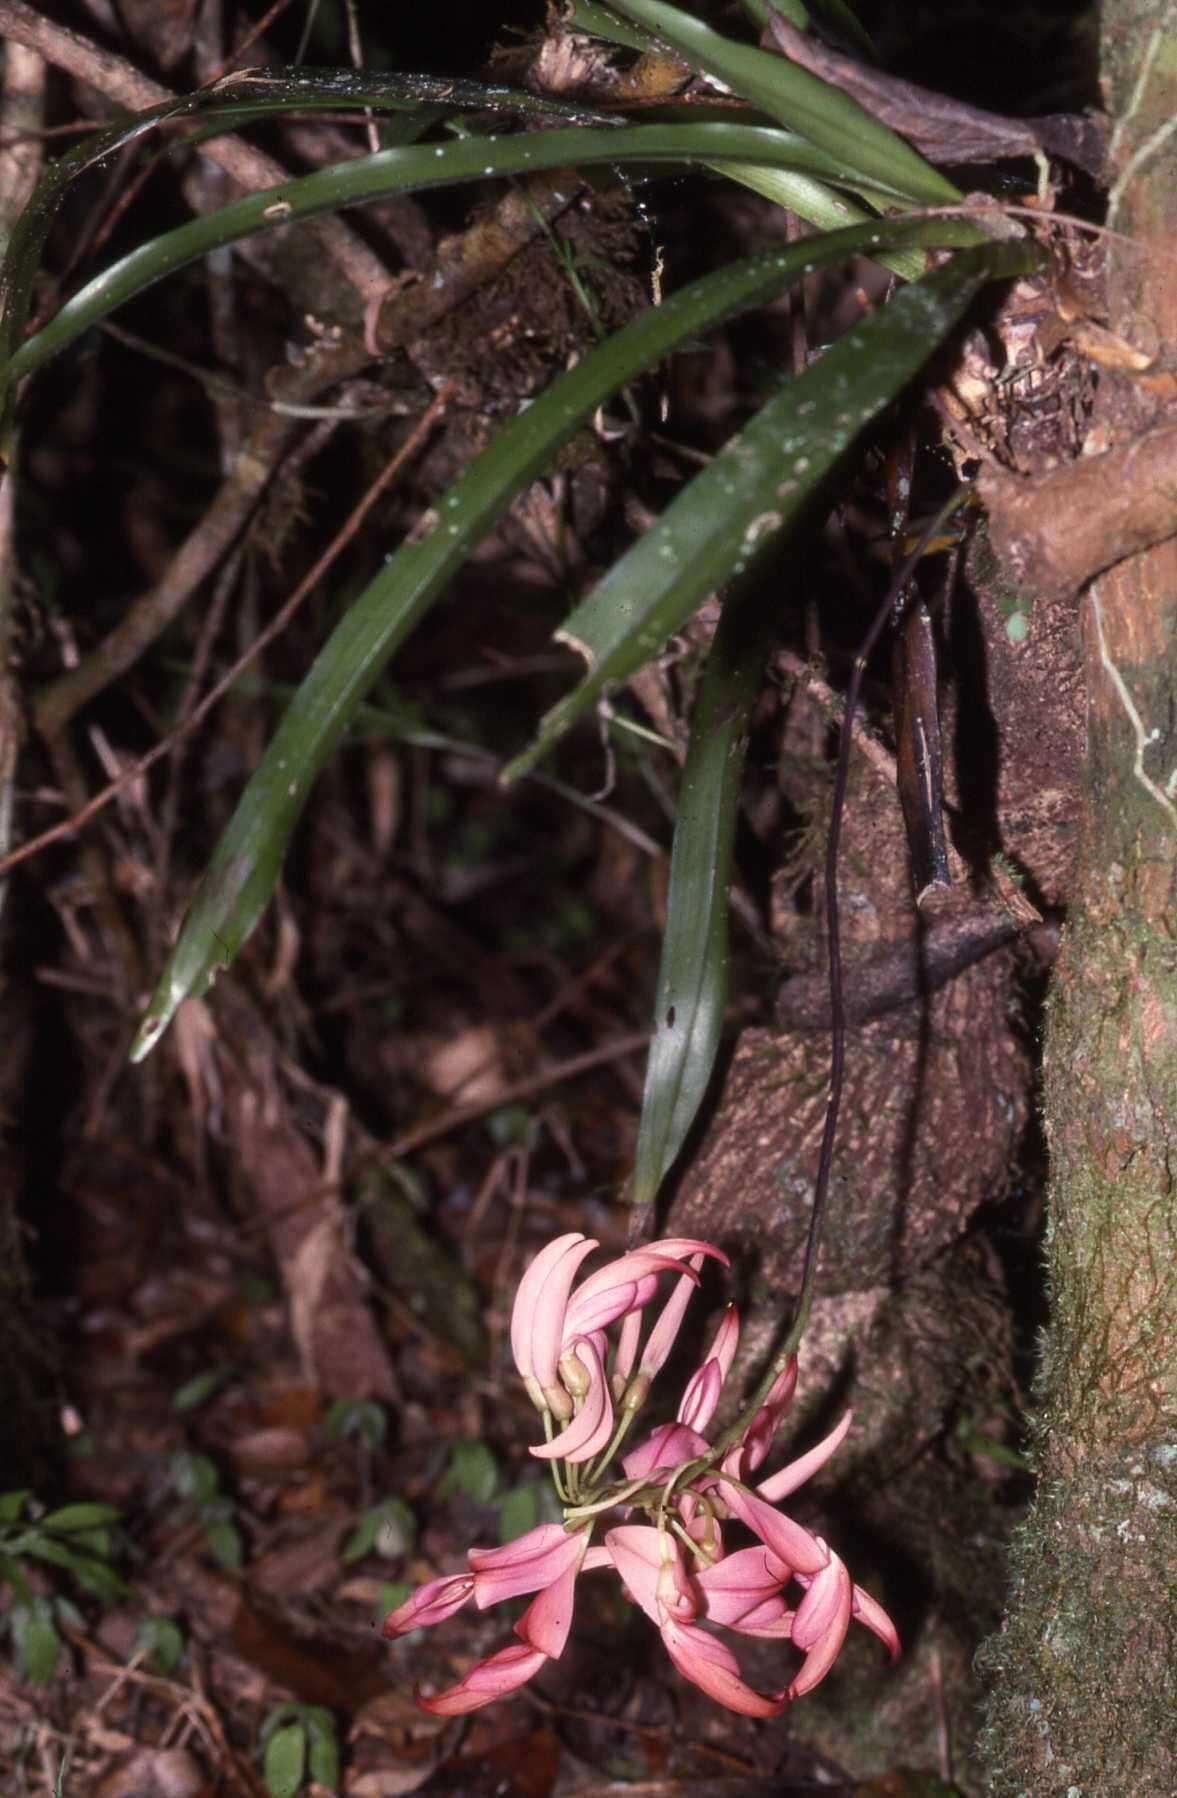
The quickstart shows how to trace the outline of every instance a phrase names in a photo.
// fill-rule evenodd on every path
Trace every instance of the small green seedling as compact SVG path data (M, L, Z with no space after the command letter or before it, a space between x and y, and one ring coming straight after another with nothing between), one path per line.
M500 1485L500 1475L498 1465L490 1448L482 1441L462 1441L454 1444L451 1450L449 1462L436 1488L436 1496L441 1499L461 1496L477 1503L490 1504L495 1497Z
M141 1623L135 1637L134 1651L144 1653L151 1670L165 1678L174 1674L183 1658L186 1647L184 1635L178 1624L173 1619L162 1616L149 1616Z
M55 1568L81 1591L107 1604L117 1601L127 1588L113 1566L113 1526L120 1514L111 1506L98 1503L74 1503L49 1512L28 1490L15 1490L0 1495L0 1586L7 1587L12 1597L0 1620L10 1634L19 1675L35 1683L46 1684L54 1677L60 1652L59 1621L81 1628L85 1620L70 1599L60 1592L35 1591L29 1563Z
M385 1444L388 1433L388 1419L386 1410L378 1401L367 1398L338 1399L332 1406L326 1418L327 1435L339 1441L355 1436L369 1451L374 1452Z
M417 1537L417 1524L412 1512L402 1499L393 1497L367 1509L360 1516L351 1535L341 1551L341 1558L345 1564L350 1564L373 1552L388 1560L399 1559L411 1551Z
M313 1782L334 1792L338 1789L340 1771L338 1742L333 1717L325 1707L290 1703L276 1707L270 1712L263 1726L261 1738L264 1783L271 1798L292 1798L300 1791L308 1774Z
M234 1521L236 1507L231 1497L222 1490L219 1471L209 1456L183 1451L172 1456L169 1466L169 1484L197 1520L204 1524L209 1552L223 1568L234 1570L242 1566L243 1556L242 1536Z

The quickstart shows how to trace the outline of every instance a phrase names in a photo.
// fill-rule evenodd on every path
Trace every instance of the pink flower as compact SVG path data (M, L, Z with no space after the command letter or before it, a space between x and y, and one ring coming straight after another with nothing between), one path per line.
M384 1620L383 1634L391 1638L445 1619L473 1597L479 1609L532 1591L538 1594L514 1627L523 1645L512 1644L476 1664L457 1685L434 1697L417 1697L421 1707L441 1715L458 1715L503 1697L531 1678L547 1660L562 1654L572 1621L575 1582L589 1542L585 1530L570 1533L557 1524L544 1524L498 1549L468 1551L469 1573L428 1582Z
M727 1259L705 1242L670 1238L614 1260L574 1288L579 1267L597 1243L571 1232L548 1245L529 1265L518 1290L511 1323L512 1354L529 1394L544 1418L546 1441L530 1451L550 1464L566 1523L542 1525L502 1548L468 1551L468 1571L429 1581L385 1620L386 1636L442 1622L473 1598L478 1608L535 1593L514 1629L519 1639L474 1665L456 1687L418 1702L439 1715L459 1715L514 1692L567 1646L579 1573L610 1567L657 1628L668 1656L681 1675L726 1707L753 1717L772 1717L824 1679L841 1649L853 1619L863 1623L898 1656L897 1632L881 1606L852 1582L843 1562L822 1540L777 1507L833 1455L851 1425L849 1411L820 1443L754 1486L750 1482L765 1460L796 1387L796 1358L780 1372L736 1438L713 1450L707 1436L736 1352L740 1325L730 1306L702 1362L685 1387L674 1421L662 1424L623 1457L623 1481L606 1471L672 1348L706 1256ZM760 1693L743 1680L736 1657L716 1629L787 1642L803 1657L790 1679L775 1692ZM625 1522L608 1530L602 1547L589 1546L598 1515L615 1507L646 1513L649 1522ZM646 1310L668 1271L677 1277L640 1353ZM752 1546L729 1550L724 1538L733 1518L756 1538ZM619 1325L612 1351L608 1331Z

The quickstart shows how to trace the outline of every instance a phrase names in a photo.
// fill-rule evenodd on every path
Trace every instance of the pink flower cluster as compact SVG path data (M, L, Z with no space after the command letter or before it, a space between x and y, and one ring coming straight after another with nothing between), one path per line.
M468 1571L427 1582L384 1621L389 1638L444 1620L472 1599L481 1608L531 1592L536 1595L514 1627L518 1639L473 1667L455 1687L417 1702L434 1714L459 1715L513 1692L563 1651L570 1631L578 1574L610 1567L657 1628L675 1668L715 1700L748 1716L774 1716L826 1676L855 1618L878 1636L896 1659L900 1649L894 1625L878 1603L852 1582L843 1562L825 1543L776 1507L831 1457L850 1427L849 1411L819 1445L753 1486L796 1385L796 1358L777 1376L754 1415L733 1442L715 1449L705 1436L736 1352L740 1325L730 1306L702 1363L685 1388L676 1416L622 1458L623 1480L606 1474L673 1345L706 1255L727 1261L719 1250L701 1241L667 1238L618 1258L574 1288L577 1272L597 1243L574 1232L552 1242L532 1261L519 1284L510 1335L515 1364L543 1420L546 1440L530 1452L550 1462L566 1523L541 1525L500 1549L468 1551ZM714 1627L789 1642L804 1657L787 1686L764 1695L743 1681L735 1655ZM675 1283L638 1357L646 1310L667 1272ZM620 1522L592 1547L592 1531L605 1511L645 1512L650 1522ZM755 1544L729 1550L724 1539L732 1518L747 1527ZM784 1595L791 1585L801 1592L794 1606ZM613 1345L606 1332L619 1325Z

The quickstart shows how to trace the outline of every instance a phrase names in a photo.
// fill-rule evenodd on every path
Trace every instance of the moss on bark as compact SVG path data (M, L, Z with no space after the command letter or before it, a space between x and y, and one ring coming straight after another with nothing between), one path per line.
M1170 1798L1177 1789L1177 1041L1177 550L1172 540L1103 575L1084 597L1080 614L1089 692L1087 787L1077 892L1055 977L1046 1048L1044 1098L1052 1165L1047 1257L1053 1311L1039 1378L1037 1501L1014 1547L1009 1615L983 1656L993 1684L984 1741L994 1793L1032 1798ZM1148 253L1152 246L1171 248L1177 223L1177 134L1162 129L1177 113L1177 69L1171 5L1109 0L1104 10L1104 60L1113 114L1111 185L1113 222L1134 241L1111 252L1109 322L1133 342L1148 334L1166 351L1177 342L1177 297L1168 263ZM1109 385L1110 427L1120 437L1158 422L1159 407Z

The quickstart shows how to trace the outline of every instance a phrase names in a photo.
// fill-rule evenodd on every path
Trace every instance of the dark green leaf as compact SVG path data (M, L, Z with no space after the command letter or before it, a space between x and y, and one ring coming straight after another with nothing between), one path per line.
M19 1667L23 1676L36 1684L48 1684L55 1674L60 1647L60 1642L54 1621L51 1601L43 1596L35 1596L31 1600L12 1605L9 1614L10 1624Z
M432 531L403 546L343 617L304 681L223 834L131 1049L138 1060L151 1050L184 998L204 992L220 968L229 965L269 901L291 833L313 781L369 687L457 569L514 498L609 396L682 343L726 318L777 293L808 269L828 266L853 254L952 242L973 228L938 220L861 226L734 264L693 284L631 322L556 381L457 478L437 507Z
M566 166L736 162L791 169L831 181L852 184L853 165L802 137L773 127L708 123L685 125L637 125L618 130L572 128L500 138L467 138L443 145L415 145L358 158L238 200L145 243L98 276L71 298L45 327L18 347L30 285L11 271L19 235L15 231L0 288L4 303L0 343L12 346L0 363L6 399L10 399L13 385L148 286L216 249L253 235L400 192L417 191L490 177L518 176ZM907 190L883 184L879 191L900 202ZM949 186L947 199L960 196Z
M452 1449L448 1466L437 1487L437 1495L444 1498L459 1495L480 1503L490 1503L499 1485L499 1470L493 1453L485 1443L478 1441L457 1442Z
M649 1053L631 1196L634 1206L651 1205L663 1179L681 1149L710 1082L721 1035L727 990L728 944L728 894L749 722L775 620L765 592L736 588L726 600L696 703L678 803L656 1003L655 1026Z
M206 1370L194 1376L177 1389L172 1398L173 1409L179 1414L199 1409L233 1377L234 1369L227 1367L220 1367Z
M306 1770L307 1752L306 1732L301 1722L292 1722L275 1729L266 1743L263 1766L264 1783L271 1798L293 1798L302 1785Z
M411 1551L417 1536L417 1523L412 1511L401 1499L393 1497L363 1512L341 1554L344 1563L350 1563L374 1551L386 1559L397 1559Z
M500 1543L506 1544L533 1529L539 1521L539 1509L537 1489L534 1484L517 1486L508 1491L498 1503L498 1533Z
M845 94L780 55L728 39L688 13L661 0L609 0L618 13L635 21L683 55L693 69L708 72L790 130L797 132L841 162L842 174L829 176L868 194L889 193L908 203L920 205L949 205L962 198L960 191L899 136Z
M118 1521L122 1514L117 1508L106 1504L90 1502L79 1502L61 1508L43 1517L40 1521L41 1528L59 1533L65 1533L86 1530Z
M340 1761L338 1744L333 1733L312 1737L309 1758L309 1768L312 1780L331 1791L338 1789L340 1775Z
M173 1619L165 1617L148 1617L141 1623L136 1635L134 1644L136 1651L144 1651L153 1669L163 1677L170 1677L180 1665L185 1649L185 1641L181 1629Z
M195 1504L205 1504L220 1491L220 1476L214 1463L204 1455L183 1451L172 1455L170 1466L171 1481L178 1497Z
M220 1566L228 1570L234 1571L240 1568L243 1562L243 1545L240 1533L233 1523L226 1521L214 1521L207 1524L206 1537L209 1551Z
M897 396L958 321L982 285L1039 267L1041 254L1032 246L1014 243L963 251L949 264L898 292L893 300L840 339L800 376L788 382L676 497L663 514L572 613L557 638L582 652L589 670L579 686L543 718L535 744L504 769L504 780L517 779L611 688L657 654L707 594L742 572L783 532L796 524L833 468L852 447L864 428Z
M371 1451L382 1446L387 1437L388 1421L385 1408L375 1400L355 1398L338 1400L331 1406L326 1419L327 1434L337 1440L357 1435Z

